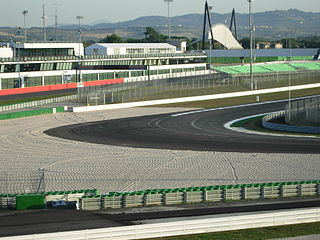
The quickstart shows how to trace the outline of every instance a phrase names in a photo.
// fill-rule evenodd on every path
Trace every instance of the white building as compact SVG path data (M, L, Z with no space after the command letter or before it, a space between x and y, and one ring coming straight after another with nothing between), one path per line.
M11 42L9 45L13 52L13 57L39 57L62 56L83 56L84 54L84 48L82 42L81 44L77 43L50 43L52 42L46 43L17 43ZM5 57L1 55L0 55L0 57Z
M13 51L13 50L9 45L9 43L0 43L0 58L12 58L14 56Z
M138 54L161 54L176 53L176 47L166 43L97 43L85 48L85 55L117 55Z

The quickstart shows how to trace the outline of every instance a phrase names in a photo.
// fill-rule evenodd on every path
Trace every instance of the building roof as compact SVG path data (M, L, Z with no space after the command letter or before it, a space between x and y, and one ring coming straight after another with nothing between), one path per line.
M98 43L91 45L86 48L95 48L99 47L104 48L176 48L176 47L166 43Z
M32 49L45 49L56 48L54 49L61 48L77 48L79 47L79 43L62 43L50 42L47 42L43 43L10 43L10 46L14 48Z

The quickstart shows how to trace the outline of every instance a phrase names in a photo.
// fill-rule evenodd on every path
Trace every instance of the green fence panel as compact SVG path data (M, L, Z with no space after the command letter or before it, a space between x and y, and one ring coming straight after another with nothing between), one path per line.
M58 108L48 108L35 110L16 112L6 113L0 114L0 120L4 120L11 119L27 117L40 115L49 114L53 114L55 109L55 112L65 112L64 107L56 107Z
M16 208L17 210L36 209L41 209L45 207L45 196L42 194L36 194L32 195L20 195L16 196Z

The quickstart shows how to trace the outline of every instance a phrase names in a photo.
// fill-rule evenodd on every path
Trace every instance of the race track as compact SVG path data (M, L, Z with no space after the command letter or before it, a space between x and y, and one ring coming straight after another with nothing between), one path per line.
M320 153L320 139L312 138L301 138L255 135L231 131L225 128L224 124L231 120L251 115L282 110L285 104L284 102L259 105L253 105L209 110L178 114L171 114L113 120L106 121L92 122L84 125L82 124L67 126L49 130L45 132L50 135L80 141L112 145L148 148L180 150L209 151L236 152L246 152L259 153L263 152L272 153Z
M193 144L179 150L184 144L180 136L186 136L187 143L192 142L191 136L196 136L200 133L194 129L184 135L180 135L192 115L183 117L168 117L174 113L188 111L193 109L165 108L135 108L107 111L80 113L65 113L1 121L0 136L0 163L2 167L0 173L1 188L5 188L4 177L6 173L9 191L16 192L26 191L28 187L28 174L41 168L45 168L46 184L46 191L96 188L102 193L113 191L128 191L155 188L167 188L229 184L320 179L320 170L319 152L313 147L306 149L308 145L319 145L319 141L308 139L292 139L289 145L295 143L295 150L290 147L283 151L277 150L273 152L266 148L262 148L254 152L250 148L237 152L240 146L244 147L250 143L260 145L255 135L250 135L250 141L243 144L243 139L239 140L242 134L222 129L221 125L225 120L218 111L211 121L204 121L211 113L203 113L195 122L195 126L205 129L206 138L199 135L198 140L214 139L215 142L222 141L228 141L229 145L217 144L215 148L209 149L210 145L191 148ZM74 134L80 138L82 133L81 141L73 140L68 130L64 133L71 139L65 139L46 134L45 131L66 126L75 125L82 131L75 130ZM165 146L160 141L155 143L151 141L156 136L162 138L177 137L179 141L172 140ZM92 140L95 133L99 129L104 131L99 137L110 145L98 143ZM278 141L273 137L265 137L279 144L284 144L289 138L282 138ZM131 136L142 132L141 137L132 140ZM159 129L153 119L160 118L162 122L158 123ZM233 115L231 110L226 117L231 119ZM216 128L224 132L210 132ZM260 106L261 111L267 110L264 106ZM251 114L242 110L242 115ZM296 151L297 145L301 145L300 149ZM115 126L124 126L119 130ZM150 124L147 128L145 120ZM102 126L92 124L98 122ZM83 134L87 129L89 134ZM139 148L134 147L139 144ZM207 129L208 125L212 128Z

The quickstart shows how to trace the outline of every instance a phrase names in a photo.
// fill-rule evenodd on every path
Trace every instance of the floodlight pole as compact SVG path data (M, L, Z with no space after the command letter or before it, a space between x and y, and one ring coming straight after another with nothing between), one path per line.
M45 7L43 3L43 14L41 18L42 18L43 22L43 41L46 42L46 22L47 16L45 14Z
M168 36L170 42L171 39L171 28L170 13L170 3L174 2L172 1L174 0L164 0L164 3L165 1L168 5Z
M58 9L59 8L55 7L55 17L54 15L55 19L55 25L54 29L55 35L55 41L57 41L57 35L58 21Z
M28 14L28 10L24 10L22 13L24 17L24 39L25 43L27 40L27 35L26 30L27 32L26 27L26 15Z
M289 68L288 83L288 109L289 113L288 115L289 119L289 123L291 123L292 118L291 105L291 71ZM295 28L293 27L288 28L290 29L289 36L290 34L289 43L289 57L288 61L290 65L291 62L292 53L291 51L292 45L292 41L293 33L295 32Z
M256 89L256 85L254 81L253 74L253 27L252 12L252 8L251 4L253 0L247 0L249 4L249 20L250 38L250 70L251 86L251 90L255 90Z
M81 75L80 66L81 54L80 56L81 50L81 40L82 40L81 38L82 34L81 21L83 18L83 16L77 16L76 19L78 19L79 23L79 27L78 31L79 35L79 45L78 60L78 72L79 70L78 74L79 74L78 82L81 82Z

